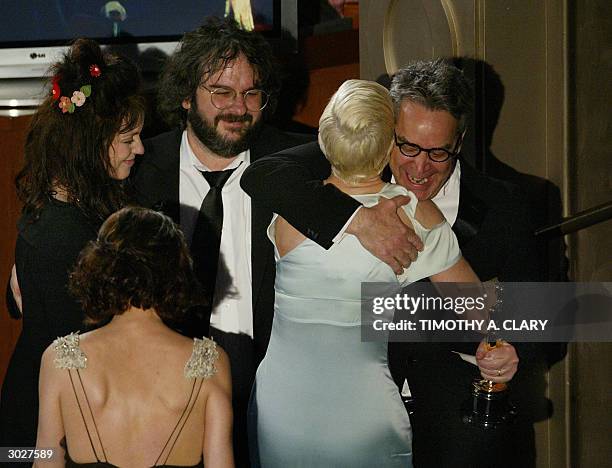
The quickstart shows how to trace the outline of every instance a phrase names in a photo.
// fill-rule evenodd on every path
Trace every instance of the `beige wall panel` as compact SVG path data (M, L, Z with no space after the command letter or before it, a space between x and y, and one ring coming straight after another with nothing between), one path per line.
M360 55L361 77L365 79L375 79L382 74L387 73L391 74L411 60L432 58L440 56L463 55L473 56L476 52L474 20L475 14L475 2L470 0L373 0L360 2Z
M500 76L505 88L505 97L498 125L493 137L492 151L499 159L521 172L541 176L546 176L546 88L547 82L546 57L545 2L503 1L486 1L484 21L486 25L484 44L484 60L491 64Z
M569 466L577 468L598 467L608 467L612 458L612 447L610 443L610 437L612 433L612 421L610 389L612 385L612 343L576 343L571 346L571 361L570 372L573 377L571 387L571 401L572 423L570 428L571 460Z
M573 135L572 151L575 155L571 169L573 177L573 211L581 211L612 200L612 121L611 114L612 92L612 21L612 3L604 0L586 0L576 3L572 12L575 29L575 47L572 51L573 55L572 72L575 83L572 89L575 119L571 124ZM612 281L612 220L582 231L577 236L577 253L576 274L583 280L602 280Z
M612 3L608 0L583 0L571 2L569 14L571 21L572 42L571 57L572 94L571 147L571 199L573 211L580 211L612 200L612 121L611 117L612 81ZM572 383L572 465L578 467L603 466L612 460L612 446L610 442L612 425L612 343L580 343L573 346L572 371L576 377ZM612 281L612 220L580 231L575 237L573 264L576 279L583 281Z

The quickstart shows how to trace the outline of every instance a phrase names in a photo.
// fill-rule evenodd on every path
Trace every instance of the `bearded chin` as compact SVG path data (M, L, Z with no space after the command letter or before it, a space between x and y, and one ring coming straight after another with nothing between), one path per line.
M233 140L224 137L218 133L216 125L220 119L218 115L214 126L210 125L200 117L195 106L188 111L188 121L192 130L199 141L211 151L220 156L226 158L233 158L250 147L253 140L259 132L261 127L261 120L259 120L249 126L239 139ZM235 117L227 120L241 120Z

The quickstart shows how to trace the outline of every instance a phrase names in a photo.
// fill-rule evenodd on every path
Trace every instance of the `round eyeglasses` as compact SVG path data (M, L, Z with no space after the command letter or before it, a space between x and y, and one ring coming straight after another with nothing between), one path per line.
M429 160L436 162L444 162L451 158L457 157L459 153L458 149L461 146L463 135L459 136L453 150L449 151L443 148L423 148L416 144L408 141L399 141L396 133L394 132L395 145L399 148L400 152L405 156L413 158L417 156L422 152L427 153Z
M263 110L269 102L269 94L263 90L257 89L252 89L239 93L231 88L214 88L210 89L203 85L199 86L210 93L211 102L216 109L223 110L229 108L235 101L238 94L241 94L246 108L251 112L255 112Z

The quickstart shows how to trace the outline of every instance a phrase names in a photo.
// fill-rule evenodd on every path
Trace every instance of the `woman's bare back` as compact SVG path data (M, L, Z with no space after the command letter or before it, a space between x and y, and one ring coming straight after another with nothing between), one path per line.
M207 398L218 390L219 384L214 377L207 379L185 378L185 366L194 351L194 341L172 331L159 321L131 321L129 317L117 316L110 324L80 337L80 348L87 357L87 367L78 371L63 372L59 400L70 459L78 463L105 460L117 466L150 466L164 463L189 466L197 465L202 459Z

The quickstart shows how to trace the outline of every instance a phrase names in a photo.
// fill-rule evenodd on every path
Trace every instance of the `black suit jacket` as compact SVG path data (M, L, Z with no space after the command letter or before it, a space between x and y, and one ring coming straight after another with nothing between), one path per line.
M484 461L491 453L500 452L491 459L500 466L530 466L535 458L533 432L529 420L522 420L510 436L504 432L494 432L484 435L463 426L460 417L461 403L468 397L472 380L480 375L477 367L461 360L452 350L474 354L478 343L391 343L389 347L389 365L396 384L400 387L406 377L417 403L417 417L413 418L415 466L459 466L472 467L487 466ZM498 279L502 281L540 281L544 272L535 260L535 242L525 223L527 204L515 187L510 184L485 176L466 164L461 164L459 212L453 227L463 254L481 280ZM250 166L242 178L242 186L250 195L281 215L305 235L327 249L334 238L360 203L329 184L324 186L321 181L330 175L330 166L315 142L267 157ZM515 344L522 363L513 381L519 381L532 370L528 364L538 352L535 344ZM502 452L506 457L510 454L525 454L522 459L509 458L499 465ZM390 181L390 171L387 167L382 177ZM507 443L513 439L520 449Z
M472 381L480 377L479 368L462 360L453 350L473 355L477 343L390 343L389 352L390 367L397 384L401 384L400 379L407 378L415 400L415 412L412 418L413 428L413 446L415 467L453 466L458 468L503 467L534 467L536 458L533 422L548 417L548 402L545 397L545 348L539 343L513 343L520 358L518 370L509 385L510 397L517 406L519 415L513 424L493 430L485 430L464 424L462 420L463 406L468 400ZM461 164L459 212L453 227L463 254L481 280L497 279L512 282L545 280L546 267L537 261L537 244L529 228L526 199L513 185L483 175L466 164Z
M172 218L176 223L180 225L179 183L180 146L183 130L177 129L144 141L145 153L138 162L133 179L138 201L144 206L158 209ZM267 238L266 231L272 216L271 210L254 198L251 205L251 227L252 295L255 351L257 362L261 360L265 354L270 335L273 311L275 267L272 244ZM272 127L264 125L259 135L253 142L250 149L251 164L264 156L308 141L313 137L281 132Z

